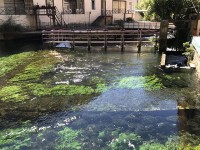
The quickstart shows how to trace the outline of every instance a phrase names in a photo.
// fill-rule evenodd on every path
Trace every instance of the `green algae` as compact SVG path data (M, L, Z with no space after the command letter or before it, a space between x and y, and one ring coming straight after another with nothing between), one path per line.
M52 95L57 96L66 96L83 95L89 95L94 93L94 89L93 89L90 87L86 86L70 85L56 85L52 87L50 87L47 85L42 84L38 84L32 83L33 84L28 84L27 87L31 92L34 95L39 97Z
M11 101L20 102L28 99L29 97L25 91L24 93L24 91L20 86L12 85L14 86L9 86L3 87L0 91L0 99L4 101Z
M93 89L90 87L86 86L70 85L58 85L54 87L51 90L52 94L55 95L60 95L58 96L65 95L71 96L76 95L89 95L93 93L94 93L94 89Z
M23 52L25 53L16 54L9 56L5 57L1 57L0 60L0 67L1 65L0 73L0 77L4 76L8 73L14 70L15 68L16 70L18 66L26 63L28 59L31 59L29 58L33 57L33 52Z
M26 82L24 81L33 82L38 82L45 73L47 73L51 72L55 65L56 64L59 62L59 59L47 53L45 56L44 52L40 52L39 54L35 55L35 57L31 63L26 66L23 72L18 74L13 78L9 81L12 82L23 82L21 81Z
M106 83L106 82L103 78L94 76L95 77L92 77L89 81L90 86L94 88L96 93L101 93L107 91L109 88Z
M122 149L124 150L135 149L135 145L139 143L141 141L141 137L133 133L121 133L117 139L112 140L112 142L108 145L109 149L114 150L122 150Z
M50 82L43 82L43 78L44 80L46 74L51 73L53 76L54 66L62 61L60 58L59 53L51 51L41 51L37 52L33 52L25 53L20 54L3 58L1 59L6 61L6 58L10 61L8 61L12 66L12 60L15 62L20 58L24 58L23 66L20 70L21 72L18 71L16 72L10 68L10 72L13 72L13 74L9 80L0 90L0 96L1 100L6 101L18 102L27 100L34 96L40 97L47 96L64 96L85 95L98 94L107 90L107 88L104 78L94 77L89 81L89 85L85 86L79 85L67 85L65 84L55 85ZM20 66L22 61L17 61L20 62L15 64L15 70L19 69L19 64ZM7 70L3 66L3 70ZM5 75L8 71L4 71ZM29 61L25 61L26 58Z
M121 88L127 88L132 89L141 88L145 88L147 90L155 90L164 88L163 84L162 84L161 80L154 75L150 76L134 76L122 78L119 82L116 87Z
M26 86L27 90L28 88L29 90L32 95L40 97L45 96L51 95L51 89L46 86L48 85L42 84L30 83L32 84L27 84Z
M32 144L31 139L28 135L29 134L33 132L35 132L26 127L21 127L23 128L7 129L5 130L0 132L0 149L4 150L8 150L12 149L15 150L19 150L23 148L28 148L29 146L30 148L31 142Z
M56 149L59 150L66 150L64 149L73 150L80 150L82 145L82 142L77 139L80 138L81 134L81 131L77 130L78 131L74 130L71 129L67 127L65 128L63 128L65 129L58 132L59 137L57 141Z

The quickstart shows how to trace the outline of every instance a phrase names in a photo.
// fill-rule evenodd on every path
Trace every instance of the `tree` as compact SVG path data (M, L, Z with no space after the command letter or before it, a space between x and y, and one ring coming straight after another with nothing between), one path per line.
M147 10L147 11L143 13L144 19L147 20L158 20L156 21L168 19L169 20L175 19L176 20L188 19L190 14L198 13L198 8L200 5L200 1L198 0L141 0L141 1L138 6L139 9L143 9Z

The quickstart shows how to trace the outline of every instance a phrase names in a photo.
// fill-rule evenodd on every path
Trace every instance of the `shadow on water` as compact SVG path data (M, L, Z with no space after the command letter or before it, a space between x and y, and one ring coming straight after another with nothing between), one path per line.
M6 41L0 41L0 56L4 56L12 54L21 53L19 52L35 51L42 49L42 41L40 40L8 40Z

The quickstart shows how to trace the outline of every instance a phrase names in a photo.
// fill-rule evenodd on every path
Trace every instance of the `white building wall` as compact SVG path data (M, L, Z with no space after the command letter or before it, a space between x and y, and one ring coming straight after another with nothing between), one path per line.
M95 10L92 10L92 7L91 0L85 0L84 4L85 8L85 13L83 14L63 14L65 22L68 23L83 23L88 24L90 20L90 23L92 23L97 17L101 15L101 2L100 0L96 0L95 3Z
M0 0L0 7L3 7L4 5L4 0Z
M140 1L138 0L126 0L126 10L130 12L128 14L127 12L124 16L124 13L120 13L116 14L114 12L113 17L114 22L116 20L123 20L129 17L133 18L133 20L142 20L142 18L139 13L135 12L134 10L136 9L137 3L138 2Z
M102 7L101 0L95 0L95 10L92 10L92 7L91 0L84 0L85 13L83 14L67 14L62 13L63 12L63 4L62 0L54 0L54 4L62 15L64 19L67 24L74 23L78 23L85 24L92 23L97 17L101 16ZM126 14L124 19L124 13L114 14L113 15L113 21L116 20L121 20L131 17L135 20L142 20L140 15L139 14L134 12L135 8L136 8L137 2L139 0L126 0L126 9L129 10L133 11L133 13L129 14ZM106 10L113 10L113 0L108 0L104 0L103 4L106 1ZM50 24L49 21L49 17L45 16L41 16L39 20L41 23L42 24L46 24L46 25ZM45 5L45 0L34 0L34 5L41 5L39 6ZM130 5L130 1L132 5L131 7Z
M62 15L64 19L67 24L74 23L79 23L88 24L89 22L92 23L97 17L101 16L102 8L101 0L95 0L95 10L92 10L92 7L91 0L86 0L84 1L85 13L83 14L63 14L63 0L54 0L54 3L57 8ZM17 24L18 23L27 26L34 26L35 24L35 18L34 16L24 15L16 16L18 15L13 15L13 19L14 17ZM39 20L40 25L44 26L48 26L51 24L48 16L40 16L38 22ZM132 4L132 8L134 11L137 1L138 0L126 0L126 6L127 10L131 9L130 6L130 1ZM113 0L106 0L106 10L113 10ZM122 13L118 13L120 14L113 14L113 20L123 20L124 18L124 14ZM40 5L38 6L46 5L45 0L33 0L33 5ZM135 21L136 20L141 20L138 14L132 13L134 14L126 14L125 19L128 17L133 17ZM1 20L3 21L7 20L8 16L6 15L0 15L0 22ZM4 1L2 0L0 0L0 6L2 6L4 5Z
M46 5L45 0L33 0L33 5L40 5L38 6Z
M4 23L6 21L11 17L12 17L12 20L17 24L19 24L26 27L35 27L35 22L33 17L32 16L24 15L15 15L9 16L11 15L0 15L0 24Z

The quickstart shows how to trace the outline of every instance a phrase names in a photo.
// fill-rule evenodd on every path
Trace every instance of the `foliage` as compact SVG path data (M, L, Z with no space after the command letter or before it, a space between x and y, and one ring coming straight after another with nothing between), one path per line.
M148 90L153 90L162 89L164 87L161 82L161 80L154 75L152 76L135 76L122 78L119 82L120 83L116 86L119 88L128 88L132 89L139 88L144 88Z
M140 136L137 135L132 133L121 133L117 139L113 139L111 143L108 145L110 149L115 150L128 150L135 149L135 145L141 140Z
M65 129L64 127L64 130L58 132L59 137L60 137L57 141L56 149L59 150L66 150L64 149L73 150L80 150L81 148L82 143L79 140L78 142L78 137L79 139L81 135L81 131L76 131L66 127Z
M128 17L127 19L126 17L126 22L133 22L134 21L132 17Z
M148 11L143 13L145 21L146 20L158 20L175 19L188 19L190 14L192 14L196 13L197 7L195 8L194 9L193 4L194 2L194 6L199 6L200 2L197 0L192 0L194 1L188 0L178 0L180 1L174 0L141 0L141 1L138 6L139 9L143 9Z
M23 28L20 24L16 24L12 17L12 16L8 18L4 23L0 25L0 32L19 32L23 30Z
M187 57L188 61L191 61L193 58L195 49L194 48L191 44L188 43L190 42L185 42L184 44L183 42L183 46L185 51L183 54L184 55Z

